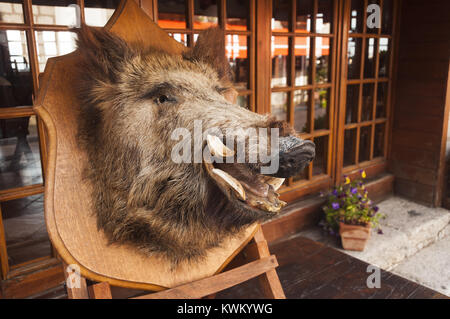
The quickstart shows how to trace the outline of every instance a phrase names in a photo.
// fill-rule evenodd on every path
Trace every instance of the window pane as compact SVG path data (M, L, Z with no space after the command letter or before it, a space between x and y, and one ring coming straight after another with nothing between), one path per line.
M381 33L384 34L390 34L392 33L393 13L393 1L391 0L384 0L383 3L382 17L381 26L382 28Z
M310 53L311 49L310 44L310 37L296 37L295 40L295 85L298 86L306 85L311 83Z
M273 7L272 30L274 32L286 32L290 31L290 15L292 11L291 0L273 0Z
M75 50L76 46L75 40L76 38L76 34L72 32L62 31L36 31L37 52L39 64L39 71L42 72L44 71L47 60L52 57L67 54Z
M316 18L316 32L319 33L331 33L333 14L333 1L331 0L319 0L318 3L318 10Z
M372 126L364 126L366 127L361 127L360 132L359 156L359 163L370 160L370 150L371 130Z
M271 94L271 112L276 118L278 120L286 121L287 119L288 105L288 93L284 92L275 92Z
M344 153L343 166L347 166L355 164L356 141L356 138L357 134L356 129L348 129L350 130L345 130L344 137Z
M365 53L364 72L364 78L373 78L375 75L375 55L376 39L374 38L367 38L366 41Z
M330 88L322 88L320 89L316 89L314 95L314 130L329 129L329 119L330 97Z
M293 177L293 181L296 182L309 179L308 178L308 176L309 166L312 164L309 164L309 165L305 167L302 171L302 172L297 175Z
M346 115L345 122L346 124L351 123L356 123L358 120L358 112L359 92L360 86L361 85L358 84L354 85L348 85L347 87L346 104Z
M384 145L385 129L385 125L386 124L382 123L381 124L377 124L375 127L374 147L374 152L373 154L374 158L384 156Z
M87 25L96 26L100 26L100 27L104 26L112 15L119 4L121 0L84 0L85 8L85 20Z
M79 24L79 13L77 13L77 8L75 0L57 0L53 1L41 0L33 0L32 2L33 20L35 24L60 25L73 26Z
M35 184L43 183L42 176L39 146L39 141L37 127L36 116L26 117L8 119L0 119L0 190L20 187Z
M44 196L41 194L1 203L2 216L3 220L8 257L10 266L16 265L24 262L51 255L51 247L46 228L44 216L43 201Z
M348 78L351 79L359 79L360 77L361 52L362 40L359 38L349 38L348 45Z
M32 105L32 78L30 68L30 60L28 55L28 51L25 31L13 30L0 31L0 107L28 106Z
M249 69L249 61L247 53L247 37L239 35L226 35L226 54L233 72L234 77L233 81L236 88L241 89L247 89L248 85Z
M249 109L250 105L249 100L249 96L238 96L237 99L237 104L242 107L245 108Z
M328 136L323 136L319 137L314 137L314 142L316 147L315 150L315 155L316 153L313 163L313 175L327 174L327 170L328 150Z
M226 24L226 28L230 30L246 30L248 25L249 9L249 0L245 1L235 0L226 0L226 13L227 17Z
M367 83L363 85L362 107L361 122L366 121L372 120L373 111L374 93L374 83Z
M351 14L350 27L350 32L357 33L362 33L363 31L364 15L364 11L363 4L364 6L364 1L358 0L352 0L351 5L351 9L350 16Z
M386 117L386 106L388 90L388 83L386 82L380 82L378 83L377 92L376 113L376 118L382 118Z
M206 1L196 0L194 2L194 29L205 29L218 24L218 11L217 0L210 0Z
M272 78L271 83L272 87L281 86L286 86L288 83L288 54L289 50L288 37L272 37Z
M380 38L379 51L379 72L378 76L381 77L385 77L389 76L389 39L387 38Z
M377 34L379 29L375 26L371 28L367 25L366 26L366 33ZM368 6L372 4L380 5L380 1L378 0L368 0ZM374 12L372 9L371 11L367 13L367 17L368 17Z
M174 0L170 1L162 0L158 0L158 24L161 28L170 29L186 29L186 16L187 4L186 0Z
M301 133L305 133L310 132L309 118L310 110L310 97L311 91L305 90L299 90L294 92L294 103L295 107L294 112L294 128L297 132Z
M311 0L297 0L296 7L296 22L295 31L298 32L310 32L311 30L311 18L313 15L313 1ZM291 13L291 10L287 11Z
M177 41L183 44L183 45L187 46L187 36L186 34L178 33L169 33L169 35L175 39Z
M11 23L24 23L23 11L21 1L19 0L12 0L8 1L0 1L0 22Z
M331 43L332 39L323 37L316 37L315 49L316 57L316 83L326 83L331 81L331 65L330 61L331 61L330 57L331 51Z

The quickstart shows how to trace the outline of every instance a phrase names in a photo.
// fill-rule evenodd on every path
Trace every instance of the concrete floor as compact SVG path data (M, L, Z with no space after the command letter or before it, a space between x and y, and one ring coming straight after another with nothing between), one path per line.
M330 236L324 233L320 228L316 227L303 231L301 235L339 249L347 254L411 280L450 296L450 211L440 208L429 208L398 197L392 197L379 204L380 211L388 216L381 223L384 234L380 235L373 231L372 236L366 247L365 251L361 252L347 251L343 250L339 238Z

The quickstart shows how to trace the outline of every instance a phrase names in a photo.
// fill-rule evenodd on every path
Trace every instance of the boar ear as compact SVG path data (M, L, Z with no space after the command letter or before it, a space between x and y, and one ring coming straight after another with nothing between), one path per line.
M231 81L231 69L228 60L225 55L225 40L224 31L217 27L213 27L203 31L198 37L197 41L193 49L185 53L185 57L189 59L201 61L209 64L217 71L220 81L227 83Z
M122 61L131 57L134 55L133 49L129 47L125 41L110 32L100 28L89 27L83 24L80 29L77 29L77 36L78 34L77 44L82 60L83 72L87 72L90 77L95 80L99 80L106 83L114 83L120 71L120 65Z

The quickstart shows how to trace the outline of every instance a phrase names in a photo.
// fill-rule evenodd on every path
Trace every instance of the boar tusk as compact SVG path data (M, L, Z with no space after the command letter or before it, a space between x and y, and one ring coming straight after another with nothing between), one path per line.
M222 180L231 187L236 194L241 200L245 201L246 199L246 194L243 187L240 182L233 177L229 174L222 170L215 168L214 167L211 172Z
M285 178L272 178L267 181L267 184L271 185L274 189L275 191L279 189L284 182L285 180Z
M207 135L207 143L211 153L211 155L219 157L229 157L234 156L235 152L224 145L221 140L217 136L211 135Z

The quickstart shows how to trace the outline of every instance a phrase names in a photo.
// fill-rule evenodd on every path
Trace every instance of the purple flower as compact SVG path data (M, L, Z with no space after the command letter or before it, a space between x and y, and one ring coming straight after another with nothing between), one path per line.
M333 195L338 196L338 193L336 189L334 189L332 193Z
M357 192L357 188L353 188L355 187L351 188L351 192L352 194L356 194Z
M339 209L340 207L339 203L335 202L333 203L332 204L332 208L335 210Z
M380 229L378 229L377 233L381 235L382 233L383 235L383 231Z
M375 212L378 212L379 208L378 206L374 206L373 208Z

